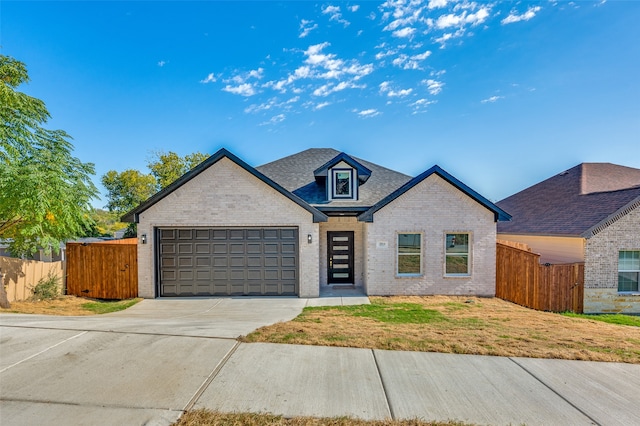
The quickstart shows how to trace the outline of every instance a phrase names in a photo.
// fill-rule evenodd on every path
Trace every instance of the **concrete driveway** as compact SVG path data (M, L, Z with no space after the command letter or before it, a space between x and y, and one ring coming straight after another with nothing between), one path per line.
M64 424L69 425L169 425L186 409L203 407L225 411L258 411L289 415L337 416L347 415L370 419L420 417L429 420L455 419L478 424L586 424L621 425L640 424L640 369L639 365L494 357L267 344L240 344L234 339L260 326L294 318L306 304L359 304L367 299L232 298L228 299L172 299L146 300L123 312L99 316L74 318L0 314L0 425Z

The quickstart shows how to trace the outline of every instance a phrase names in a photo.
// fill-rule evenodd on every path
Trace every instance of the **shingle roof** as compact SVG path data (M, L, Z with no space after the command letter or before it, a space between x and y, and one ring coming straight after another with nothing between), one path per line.
M307 203L298 196L292 193L239 158L227 150L223 148L212 155L207 159L168 186L157 193L142 203L133 210L125 214L121 219L124 222L138 222L138 215L186 183L223 158L227 158L286 197L290 199L311 213L312 213L314 222L320 222L328 220L326 215Z
M570 236L580 236L588 238L596 233L608 224L635 208L640 208L640 169L633 168L606 163L583 163L519 192L497 203L499 207L509 212L512 216L512 221L498 224L498 233Z
M255 168L274 181L316 207L370 207L412 179L411 177L355 157L351 157L371 171L371 177L358 188L359 199L346 201L327 201L325 186L317 183L313 172L326 164L341 153L336 150L328 148L312 148Z

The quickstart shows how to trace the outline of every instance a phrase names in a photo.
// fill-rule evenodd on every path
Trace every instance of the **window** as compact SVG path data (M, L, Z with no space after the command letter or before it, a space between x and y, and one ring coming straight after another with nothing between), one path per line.
M352 170L332 170L333 181L332 198L353 198L352 191Z
M469 234L465 233L447 233L445 240L445 275L470 275L469 258Z
M618 272L618 292L639 292L640 270L640 250L634 251L619 251Z
M421 234L415 234L398 234L398 267L397 269L398 275L417 275L421 274Z

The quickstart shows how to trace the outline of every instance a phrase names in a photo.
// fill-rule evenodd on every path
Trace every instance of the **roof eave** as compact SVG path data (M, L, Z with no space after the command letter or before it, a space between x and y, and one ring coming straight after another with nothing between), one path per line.
M640 196L635 198L596 224L592 226L579 235L582 237L588 239L592 237L600 232L610 225L629 213L633 210L640 207Z
M122 216L122 221L138 223L140 214L179 188L211 166L219 161L223 158L227 158L260 180L305 209L312 214L314 223L325 222L328 220L328 216L309 204L301 198L287 190L283 187L260 172L227 150L223 148L214 154L171 184L140 204L139 206Z
M433 174L437 175L494 213L494 221L511 221L511 216L507 212L501 209L493 203L445 171L437 165L434 166L417 176L377 203L365 212L358 216L358 220L364 222L373 222L373 217L374 213L381 209Z

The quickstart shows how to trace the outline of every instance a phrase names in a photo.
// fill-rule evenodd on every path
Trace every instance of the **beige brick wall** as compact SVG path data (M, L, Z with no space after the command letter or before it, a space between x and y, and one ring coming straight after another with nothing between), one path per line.
M356 217L330 217L328 222L320 223L320 264L319 269L320 285L327 285L328 275L327 253L328 253L327 231L354 231L354 285L359 286L364 286L364 268L365 264L364 260L364 231L365 223L357 221Z
M618 294L618 254L620 250L640 250L640 209L637 208L586 241L585 254L585 288L584 313L616 312L640 313L640 295Z
M432 295L437 294L495 296L496 232L494 214L436 175L432 175L375 214L373 223L366 224L366 266L365 278L368 295L391 295L395 294L418 295ZM450 232L470 233L471 251L471 275L463 277L445 277L445 234ZM417 277L397 277L397 233L422 233L422 266L423 274ZM387 248L381 248L378 243L387 244Z
M318 268L319 240L319 225L313 222L312 214L276 191L228 159L224 158L148 209L139 216L138 235L147 234L148 244L138 246L139 284L139 296L147 298L156 297L154 271L154 229L158 227L179 226L231 226L240 227L263 226L297 226L299 230L299 263L300 297L319 297L319 273ZM307 244L307 234L312 234L313 244Z

